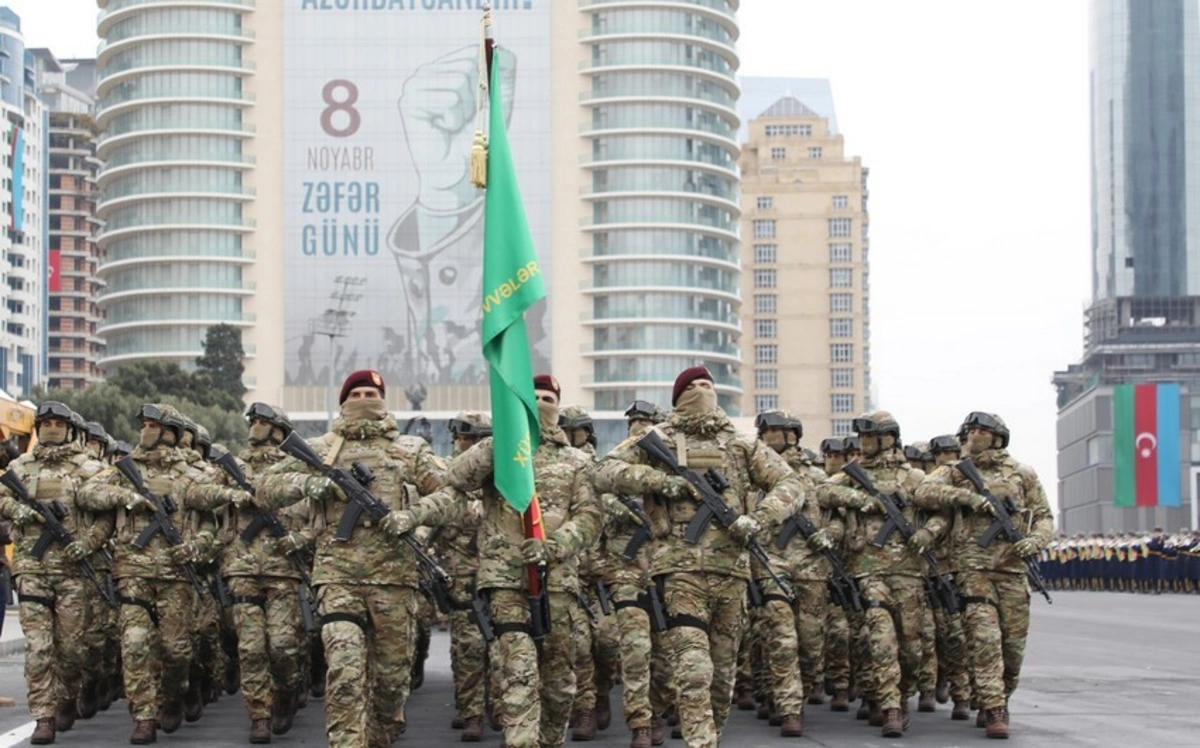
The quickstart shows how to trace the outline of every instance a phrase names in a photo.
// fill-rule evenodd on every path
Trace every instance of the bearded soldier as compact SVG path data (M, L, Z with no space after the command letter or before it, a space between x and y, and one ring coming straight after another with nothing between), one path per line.
M817 490L822 506L843 509L846 513L846 535L849 573L858 579L864 606L863 622L870 654L870 686L883 718L882 736L899 738L908 727L907 699L916 691L921 652L920 622L924 603L923 565L919 554L929 548L946 523L937 514L922 523L910 501L924 474L906 463L900 440L900 428L889 412L879 411L854 419L852 426L861 440L862 456L858 463L879 492L874 495L844 472L830 478ZM917 532L907 539L890 523L882 502L891 500ZM891 527L892 531L883 536L881 530Z
M491 647L492 665L501 669L502 701L498 705L507 748L535 748L540 745L562 745L575 695L573 624L579 613L578 555L594 543L599 531L600 510L592 488L592 460L584 453L570 446L559 422L560 387L553 377L541 374L533 379L540 426L540 443L532 459L546 540L524 537L523 517L507 503L492 484L494 458L491 438L486 438L454 459L447 473L448 490L422 502L412 511L399 513L393 531L403 532L417 525L442 525L467 510L469 492L483 489L483 518L479 536L480 558L476 585L488 603L489 616L496 638ZM526 584L528 564L546 564L550 627L539 646L535 646Z
M1054 536L1053 518L1042 486L1034 471L1008 455L1009 432L1002 419L992 414L972 411L962 423L967 435L965 453L984 479L985 489L994 497L1013 505L1012 519L1025 536L1013 544L1002 532L985 545L979 542L995 521L995 506L969 483L957 462L939 468L917 489L917 500L923 507L953 510L952 554L965 609L963 617L978 700L989 737L1007 738L1009 733L1008 700L1018 683L1029 625L1029 592L1025 559L1038 554Z
M90 678L81 693L86 658L92 581L87 578L80 564L102 547L113 527L110 514L94 515L80 504L79 495L86 482L104 469L103 464L89 457L72 422L70 409L58 401L43 402L35 413L36 447L11 462L8 469L28 495L28 503L7 485L0 489L0 514L13 522L13 570L18 594L21 627L25 637L25 671L30 709L37 723L30 742L37 744L55 743L56 732L70 730L77 716L77 702L85 714L94 715L97 708L96 679ZM51 512L75 540L66 546L48 536L43 512Z
M746 547L763 527L777 527L800 498L800 480L774 451L738 433L718 404L713 377L704 366L685 370L676 378L672 398L675 409L667 423L657 428L677 463L697 472L718 471L728 484L722 498L737 515L727 528L710 521L695 544L685 541L686 527L700 508L691 483L654 460L633 439L627 439L600 463L597 479L600 490L650 495L665 505L671 526L662 550L652 562L652 575L663 577L662 587L667 608L671 648L676 657L674 675L683 735L689 746L717 746L732 699L738 646L746 620L746 585L751 575ZM760 489L765 495L755 508L754 503Z
M389 535L382 521L378 527L364 511L346 540L338 540L338 528L344 513L351 509L343 492L298 459L290 458L273 466L261 479L255 501L261 505L285 505L301 496L318 500L313 529L316 541L313 581L318 596L327 671L325 706L327 739L333 748L372 748L391 745L405 729L404 705L409 693L419 605L419 569L413 550ZM386 383L377 371L363 369L347 376L340 393L341 414L330 432L308 444L328 466L349 470L357 463L374 475L369 487L373 495L395 512L407 505L406 483L425 496L441 487L444 465L421 437L402 435L384 400Z

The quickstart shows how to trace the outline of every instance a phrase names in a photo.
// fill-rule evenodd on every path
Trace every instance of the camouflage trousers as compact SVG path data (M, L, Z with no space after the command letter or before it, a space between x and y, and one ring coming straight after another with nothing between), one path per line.
M409 693L420 593L414 588L395 585L372 585L328 584L317 587L319 611L322 617L322 636L327 667L325 702L326 731L330 748L387 748L398 738L405 720L404 707Z
M540 746L560 746L565 742L566 731L575 695L575 681L573 643L574 618L581 614L573 594L549 592L550 630L538 647L528 632L529 607L525 592L514 589L493 589L488 591L490 610L497 637L492 644L491 661L499 671L501 697L494 706L504 727L504 742L510 748L536 748Z
M971 682L969 673L966 643L963 630L962 614L951 613L940 607L933 609L937 633L937 658L939 670L939 679L948 682L952 701L969 701L971 697Z
M963 617L978 703L985 709L1006 706L1007 698L1017 689L1029 627L1030 599L1025 576L1021 574L970 571L960 573L957 578L961 595L966 607Z
M938 681L939 663L937 648L937 630L933 607L929 602L927 597L926 604L923 608L920 621L922 655L918 669L918 680L917 687L919 692L932 691L936 689Z
M921 656L921 618L924 605L924 587L922 578L894 575L865 577L860 582L865 609L864 615L870 659L871 689L882 710L900 708L903 702L916 692L918 670Z
M665 575L664 594L670 628L668 642L671 659L675 664L673 676L684 739L689 748L715 748L730 710L736 671L738 647L747 622L746 605L746 580L731 576L697 572L681 572Z
M223 613L215 594L207 594L197 598L193 632L193 655L190 680L196 687L213 680L220 681L225 662L225 654L221 646L221 621Z
M632 585L615 585L611 591L613 607L613 615L606 617L612 619L617 633L623 689L623 707L626 724L631 730L650 727L652 718L651 691L652 634L649 615L642 605L639 595L645 596L644 590Z
M300 619L297 581L281 577L246 577L229 577L228 583L233 602L232 607L233 622L237 633L237 652L243 701L251 720L271 718L274 698L296 693L301 686L299 667L300 657Z
M85 633L86 651L83 678L84 684L97 682L106 684L120 678L119 639L118 608L110 605L104 600L98 588L89 582L85 582L84 591L88 598L89 620ZM103 583L106 578L102 569L96 569L97 574Z
M474 577L455 577L449 594L452 605L450 616L451 652L451 666L454 684L456 711L464 718L483 717L485 704L485 678L488 672L487 647L477 626L471 617L470 604L473 598Z
M850 628L845 609L833 602L827 602L824 623L824 678L827 688L833 690L848 690L850 686Z
M581 609L575 619L574 643L576 683L574 710L594 710L598 693L607 696L613 687L620 662L616 626L612 616L603 615L595 586L590 584L583 588L582 594L598 620L594 624L586 611Z
M774 711L781 715L801 714L806 694L821 682L824 669L824 626L828 597L825 581L803 580L793 582L796 600L789 604L773 579L767 578L758 582L767 600L765 605L752 613L754 659L762 662L755 670L767 674L767 688Z
M155 719L158 708L166 702L181 701L189 687L189 672L193 650L193 621L196 605L194 588L186 581L160 580L129 577L117 580L120 600L121 651L125 691L133 719L137 721ZM151 610L157 618L157 626L151 615Z
M871 661L869 631L866 620L865 612L847 613L849 648L849 657L851 680L860 695L867 700L876 700L876 689Z
M69 702L77 697L87 652L85 631L89 623L89 608L84 586L91 583L79 577L20 575L16 582L20 602L19 609L21 627L25 637L25 672L30 710L35 719L54 717L59 704Z
M672 676L675 665L671 658L668 632L651 632L650 691L650 704L652 714L661 716L677 706L677 696Z

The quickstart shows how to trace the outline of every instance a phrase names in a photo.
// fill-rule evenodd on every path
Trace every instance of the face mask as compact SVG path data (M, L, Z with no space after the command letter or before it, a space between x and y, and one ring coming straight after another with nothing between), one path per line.
M379 398L359 399L347 400L342 406L342 414L349 421L370 420L382 420L387 414L386 402Z
M65 442L67 435L67 426L55 426L43 425L38 428L38 439L41 443L58 445Z
M159 443L163 434L162 427L156 424L152 425L148 424L141 429L139 436L139 446L146 450L151 449Z
M782 432L775 430L766 430L762 437L762 441L773 450L780 453L786 450L787 446L787 440Z
M684 416L700 415L712 412L717 409L717 395L715 390L697 387L686 391L680 396L675 406L675 410Z
M968 452L973 455L978 455L991 448L993 440L992 433L981 431L974 431L968 434L967 443Z
M272 429L272 424L261 422L257 422L250 426L249 433L249 440L251 444L258 445L266 444L270 440Z
M548 430L557 427L559 419L559 408L557 404L549 403L538 401L538 405L539 425L542 430Z

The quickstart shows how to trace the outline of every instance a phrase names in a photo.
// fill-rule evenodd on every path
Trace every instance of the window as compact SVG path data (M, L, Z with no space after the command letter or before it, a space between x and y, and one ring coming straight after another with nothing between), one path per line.
M770 390L777 389L778 385L778 371L775 369L759 369L755 371L755 384L756 388L761 390L765 389Z
M764 411L777 409L779 400L778 395L755 395L755 411L760 413Z
M756 269L754 272L754 287L759 289L776 287L776 271L767 269Z
M776 235L776 222L772 219L757 219L753 221L753 234L754 238L774 238ZM842 219L847 221L847 227L845 236L849 236L849 219Z
M758 210L770 210L773 206L773 197L769 196L758 196L756 199L756 206Z
M830 312L837 313L841 312L844 313L852 311L853 295L846 293L832 293L830 296Z
M777 245L773 244L754 244L755 259L755 263L763 264L776 262L777 254Z
M833 243L829 245L829 261L832 263L852 262L852 244L848 243Z
M831 355L831 359L833 363L853 363L853 352L854 348L853 344L847 344L839 343L830 345Z
M832 199L833 208L838 209L844 209L848 208L849 200L847 195L835 195Z
M777 345L773 344L755 344L754 351L755 356L754 360L755 364L775 364L777 361Z
M766 126L765 131L767 137L791 136L810 137L812 134L812 126L809 124L777 124Z
M830 286L834 288L848 288L853 286L853 269L849 268L830 268Z
M854 377L854 370L850 368L833 368L831 371L831 387L836 388L849 388L853 387Z
M869 291L869 275L866 271L862 275L862 289L864 292Z
M777 331L777 321L773 319L754 320L754 332L756 338L775 338Z
M830 237L839 238L848 238L852 236L852 219L848 218L836 218L828 220L829 234ZM773 232L770 236L774 236Z
M754 310L756 314L773 314L777 312L777 296L773 294L754 294Z
M770 150L770 156L772 160L786 160L786 148L780 147L772 147Z
M808 148L808 159L822 159L822 147L813 146Z
M831 395L831 409L833 413L838 414L854 413L854 394L838 393Z
M849 318L834 318L830 320L830 336L833 338L848 338L853 336L853 320Z
M863 264L869 264L869 245L864 243L862 250L862 260Z
M852 435L852 419L833 419L832 424L833 436L838 437L843 437Z

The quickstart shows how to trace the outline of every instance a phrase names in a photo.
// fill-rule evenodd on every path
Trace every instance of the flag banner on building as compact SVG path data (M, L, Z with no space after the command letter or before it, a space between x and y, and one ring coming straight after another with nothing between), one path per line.
M490 66L489 106L485 206L482 318L483 355L488 362L493 425L494 475L496 488L511 506L522 513L529 507L527 534L540 533L540 515L536 506L530 507L535 498L533 455L539 444L539 423L533 385L533 373L524 312L547 294L526 219L508 141L500 85L500 67L513 61L497 49Z
M50 250L48 254L47 277L47 281L48 291L54 293L61 292L61 250Z
M1114 504L1119 507L1180 507L1181 494L1180 401L1180 385L1147 383L1134 385L1118 385L1114 388L1113 409Z

